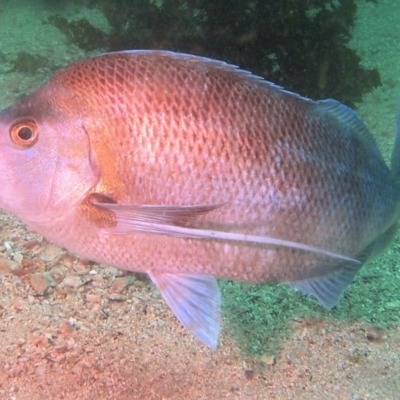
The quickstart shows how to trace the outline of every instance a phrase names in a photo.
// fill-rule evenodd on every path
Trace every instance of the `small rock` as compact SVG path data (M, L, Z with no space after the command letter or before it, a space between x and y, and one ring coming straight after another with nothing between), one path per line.
M95 275L91 275L92 285L95 287L100 287L104 284L104 280L102 276L99 274Z
M69 323L64 323L58 328L57 333L59 333L61 335L68 337L72 336L74 332L74 329L72 325L68 322Z
M254 370L246 369L244 372L246 379L251 381L252 380L255 378L256 374Z
M36 368L35 373L39 376L43 377L46 376L47 372L47 366L45 362L43 362L39 364L34 365L36 366Z
M31 251L39 248L40 244L39 241L35 240L32 240L23 244L23 248L27 250L31 250Z
M43 273L35 273L31 274L28 274L26 277L27 280L32 289L38 294L44 294L48 289L51 285L51 283L47 276Z
M276 363L276 356L273 354L268 353L260 356L259 359L263 364L268 365L275 365Z
M134 275L127 275L127 276L115 278L115 279L110 288L110 292L113 293L120 293L122 292L136 281Z
M13 243L10 241L4 241L3 245L6 251L9 255L13 255Z
M86 301L90 303L102 304L101 303L101 297L97 295L89 294L86 297Z
M47 244L43 250L40 256L41 260L49 263L52 262L57 262L60 258L63 253L63 250L59 247L55 245L51 244Z
M61 257L60 262L64 267L68 268L68 269L72 267L73 263L75 262L75 258L72 258L72 256L70 254L66 253Z
M53 267L48 273L51 277L56 283L56 284L60 284L64 279L64 277L65 275L63 270L59 267Z
M32 261L25 258L23 260L22 258L21 264L24 269L29 269L34 267L34 265Z
M3 275L8 274L21 269L21 265L17 262L6 258L0 258L0 275Z
M379 343L383 343L386 341L387 337L386 332L382 329L377 328L373 327L371 327L366 330L365 335L368 341L373 342Z
M75 272L80 275L84 275L88 273L89 269L89 267L85 262L81 262L83 261L79 259L74 263L73 262L72 267Z
M23 255L20 253L15 253L13 257L13 260L18 263L21 263L23 259Z
M83 284L83 283L82 279L78 276L69 276L64 279L63 284L71 288L77 288Z
M1 259L0 262L0 275L5 275L11 273L11 269L5 259Z
M71 327L71 328L76 329L80 329L80 328L79 324L77 320L73 318L71 318L69 319L69 323Z
M37 300L34 296L30 295L28 295L28 302L29 304L33 304L37 302Z
M121 270L114 267L108 266L106 266L106 267L102 269L102 273L105 278L108 277L119 277L124 276L124 271Z
M24 302L19 299L18 299L14 301L13 304L14 309L18 311L22 311L24 307Z
M112 301L119 301L121 302L126 300L125 296L124 296L119 293L112 293L111 295L110 293L109 300Z
M40 348L41 347L45 348L49 347L50 343L49 339L46 335L42 334L40 334L37 338L33 339L32 344L36 347Z

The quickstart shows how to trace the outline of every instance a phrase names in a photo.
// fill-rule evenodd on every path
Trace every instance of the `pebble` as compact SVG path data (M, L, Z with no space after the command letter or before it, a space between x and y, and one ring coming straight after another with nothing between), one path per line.
M13 243L9 241L4 241L3 245L8 254L12 255L13 253Z
M0 275L5 275L11 273L11 269L6 261L6 259L1 259L0 262Z
M51 244L47 244L43 250L40 256L40 260L47 262L54 262L58 261L63 253L63 250L59 247L55 245Z
M0 275L3 275L8 274L21 269L21 264L13 260L11 260L7 258L0 258Z
M90 269L88 264L78 259L75 263L72 264L72 267L75 272L80 275L84 275L88 273Z
M260 362L261 362L266 365L275 365L276 363L276 357L274 354L266 353L268 354L264 354L259 357Z
M64 323L58 328L57 333L59 333L59 334L67 337L71 336L74 332L74 330L71 324L68 322L69 323Z
M72 267L72 266L75 261L68 253L66 253L61 257L60 262L64 267L68 268L68 269Z
M23 248L31 251L40 247L40 245L39 241L35 240L31 240L23 244Z
M21 263L23 259L23 255L20 253L16 253L15 255L14 253L13 259L15 262L20 263Z
M14 301L13 304L14 310L15 308L18 312L19 311L23 310L24 306L23 300L22 302L20 299L18 299Z
M115 278L110 288L110 292L113 293L120 293L126 289L128 287L133 284L136 279L133 275L127 275L127 276Z
M71 328L76 329L80 329L80 326L77 320L71 317L69 320L69 325L70 323Z
M69 276L64 279L63 284L68 287L73 288L77 288L83 284L83 283L82 279L78 276Z
M101 304L101 297L97 295L89 294L87 294L86 299L87 302L92 303Z
M104 280L102 276L99 274L95 275L91 275L92 283L93 286L96 287L100 287L104 284Z
M373 342L379 343L383 343L386 341L387 337L386 332L382 329L377 328L373 327L369 327L365 332L365 337L366 337L368 341Z
M121 270L114 267L108 266L107 266L101 270L104 277L109 277L111 276L115 277L119 277L124 276L124 271Z
M25 258L21 260L21 266L25 269L29 269L34 267L34 265L32 261Z
M26 277L27 280L32 289L38 294L44 294L48 289L51 285L51 281L48 278L44 273L35 273L31 274L28 274Z
M119 293L111 293L108 298L109 298L110 301L124 301L126 300L125 296L124 296Z
M65 275L63 269L60 267L53 267L48 273L54 281L56 284L60 284L64 279Z

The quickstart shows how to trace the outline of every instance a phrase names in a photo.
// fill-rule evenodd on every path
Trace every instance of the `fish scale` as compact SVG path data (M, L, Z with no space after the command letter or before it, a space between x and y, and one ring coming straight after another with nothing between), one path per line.
M387 246L397 230L400 191L398 166L399 140L394 147L392 172L386 165L371 135L352 110L333 100L314 101L292 93L226 63L190 55L161 51L126 51L106 54L80 61L61 70L40 88L0 114L0 207L11 212L48 239L87 259L110 264L125 270L146 272L180 321L203 342L214 348L217 344L220 322L220 294L216 277L252 282L283 281L317 298L324 305L332 307L363 264Z

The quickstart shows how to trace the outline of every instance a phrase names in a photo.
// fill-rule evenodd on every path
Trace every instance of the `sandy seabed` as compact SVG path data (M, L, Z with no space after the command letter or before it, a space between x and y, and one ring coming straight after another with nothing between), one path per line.
M28 230L11 215L0 214L0 399L21 400L52 399L169 399L349 399L356 400L400 398L400 275L399 270L400 246L398 237L387 252L363 269L336 309L330 312L322 309L316 302L280 285L258 288L222 282L224 309L223 329L217 351L209 350L182 328L151 283L139 276L126 274L111 267L80 260ZM377 4L361 0L352 45L359 53L365 66L379 68L383 85L366 96L356 110L376 137L385 157L389 158L393 141L400 88L400 14L397 0L379 0ZM40 7L39 2L3 1L0 10L0 53L10 58L22 51L42 55L60 66L86 56L79 48L67 44L63 35L53 26L41 23L51 11ZM34 75L8 72L8 65L0 65L1 108L15 101L17 97L34 89L48 76L48 71L39 71ZM94 10L77 10L73 6L63 8L64 15L77 19L85 16L102 28L107 29L107 22Z

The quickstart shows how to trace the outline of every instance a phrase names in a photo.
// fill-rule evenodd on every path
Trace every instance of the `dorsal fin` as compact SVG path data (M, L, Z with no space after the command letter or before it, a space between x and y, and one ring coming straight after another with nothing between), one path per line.
M371 133L363 122L352 109L337 101L332 99L317 101L317 107L335 118L347 129L357 136L357 137L365 146L371 152L373 157L376 157L384 163L384 160L375 140Z
M186 53L181 53L165 50L145 50L141 49L139 50L128 50L105 53L94 57L107 57L120 54L123 54L134 57L147 56L161 57L166 58L189 62L191 64L196 64L201 65L206 68L218 69L219 70L234 74L237 76L265 87L273 91L277 94L288 95L311 103L315 101L308 98L287 90L280 86L263 78L262 76L256 75L233 64L218 60L213 59L206 57L194 55Z

